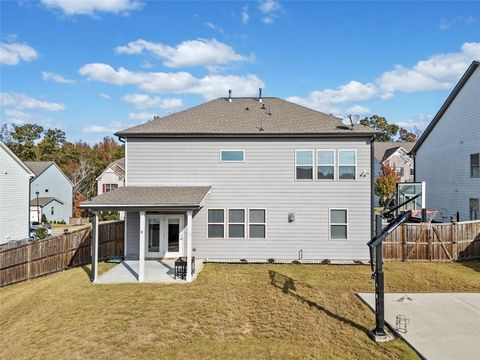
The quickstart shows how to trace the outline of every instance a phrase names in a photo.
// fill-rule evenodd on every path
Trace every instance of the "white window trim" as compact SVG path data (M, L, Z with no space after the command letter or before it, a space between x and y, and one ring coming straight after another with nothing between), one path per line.
M335 149L316 149L316 154L315 152L316 158L315 171L315 176L316 180L321 181L335 181L337 178L336 164L336 160L337 158ZM318 167L321 166L333 166L333 174L334 178L332 179L318 179ZM333 163L331 164L326 164L320 163L318 162L319 158L318 153L320 152L329 152L333 153Z
M329 227L328 225L329 240L336 241L344 241L349 240L350 236L349 235L349 227L350 229L349 222L349 209L347 208L330 208L328 209ZM331 236L331 226L334 225L339 225L346 226L347 228L347 232L346 230L347 235L346 239L333 239ZM346 223L332 223L331 220L331 211L334 210L339 210L346 211Z
M207 230L207 234L206 234L208 239L225 239L227 230L226 227L226 212L227 214L226 208L207 208L206 217L207 227L206 232ZM210 237L209 234L209 228L208 230L209 225L219 225L222 223L211 223L210 224L208 214L209 216L209 210L222 210L224 215L223 217L224 217L223 225L224 229L223 233L223 237Z
M337 160L338 158L337 164L337 168L338 180L341 181L356 181L358 177L357 175L358 169L357 162L358 164L357 149L338 149L338 155ZM355 153L355 163L353 164L341 164L340 161L340 152L342 152L343 151L354 151ZM341 179L340 176L340 166L355 166L355 170L354 179Z
M472 155L478 155L479 159L479 167L480 165L480 153L471 153L469 157L469 178L474 179L480 177L476 177L472 176L472 170L474 166L472 164Z
M316 179L315 172L316 172L316 168L315 163L316 163L315 158L315 150L313 149L295 149L294 169L294 174L296 182L297 181L312 181ZM307 152L307 151L312 153L312 178L310 179L298 179L297 176L297 153L300 152Z
M248 231L247 225L248 219L247 221L248 213L247 208L233 207L235 208L228 208L227 211L227 217L225 218L226 222L227 230L227 238L230 239L235 240L246 239L248 238L247 229ZM244 212L244 222L242 223L230 223L229 216L231 210L243 210ZM230 224L236 225L240 225L243 224L244 230L244 237L230 237Z
M472 200L477 200L478 203L479 201L479 207L480 205L480 199L478 198L469 198L469 218L472 222L474 220L472 216L473 211L471 205ZM480 209L477 207L476 213L477 211L477 218L480 213ZM479 219L475 219L477 220Z
M221 163L241 163L245 162L245 150L239 149L220 149L219 155L219 159ZM242 152L242 154L243 160L222 160L222 152Z
M248 216L247 220L248 224L247 230L248 232L247 237L248 235L248 239L253 239L257 240L257 239L261 240L265 240L268 238L267 227L268 217L266 208L249 208L248 211ZM264 211L265 217L265 222L263 223L250 222L250 211L252 211L253 210L260 210ZM264 225L265 229L265 237L251 237L250 234L250 225Z

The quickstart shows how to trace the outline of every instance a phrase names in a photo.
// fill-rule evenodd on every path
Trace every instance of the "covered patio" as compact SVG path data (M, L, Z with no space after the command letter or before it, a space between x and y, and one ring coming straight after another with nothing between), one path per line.
M201 207L203 201L210 191L210 187L141 187L125 186L97 196L82 203L80 207L89 209L94 215L92 245L92 283L117 283L140 282L168 283L180 281L191 282L201 268L201 263L197 258L194 265L197 270L193 275L192 266L192 220L194 215ZM133 227L134 234L125 230L125 240L135 244L138 254L138 259L128 259L99 277L98 272L98 235L98 223L100 211L123 211L137 214L138 226ZM182 257L186 263L185 280L174 279L174 263L176 259Z

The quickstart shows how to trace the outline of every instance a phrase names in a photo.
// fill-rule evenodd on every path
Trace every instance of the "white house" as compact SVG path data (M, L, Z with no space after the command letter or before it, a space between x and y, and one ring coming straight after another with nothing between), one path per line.
M119 187L124 186L125 180L125 158L123 157L110 163L105 169L100 176L97 177L97 194L99 195L113 190Z
M21 240L29 238L29 203L30 179L35 176L32 171L0 140L0 244L15 240Z
M429 209L437 209L445 218L456 218L458 212L460 221L479 219L480 179L480 62L474 60L446 100L412 150L415 160L415 181L426 181L426 204Z

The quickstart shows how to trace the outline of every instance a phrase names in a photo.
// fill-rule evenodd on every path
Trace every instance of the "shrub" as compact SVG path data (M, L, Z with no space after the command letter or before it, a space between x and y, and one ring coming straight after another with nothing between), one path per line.
M326 265L332 264L330 263L332 262L328 259L324 259L321 263L321 264Z
M274 263L275 263L275 259L271 258L270 258L266 261L271 264Z
M243 258L241 260L240 258L240 263L248 263L247 259Z
M298 260L294 260L293 259L292 264L300 264L302 263Z
M48 221L48 220L45 214L42 214L41 218L41 222L43 223L47 223Z
M43 228L37 228L35 232L37 238L41 240L45 239L47 237L48 233L47 229Z

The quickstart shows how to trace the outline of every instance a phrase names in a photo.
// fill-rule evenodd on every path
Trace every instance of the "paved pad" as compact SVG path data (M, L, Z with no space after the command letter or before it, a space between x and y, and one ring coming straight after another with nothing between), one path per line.
M426 359L449 359L476 360L480 358L480 293L387 293L385 297L385 321L395 330L397 314L405 315L409 320L406 333L397 332L404 340ZM375 306L375 293L362 293L358 296L373 310Z

